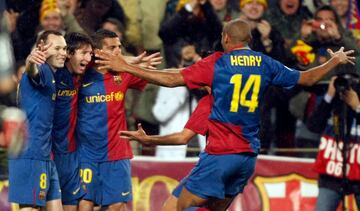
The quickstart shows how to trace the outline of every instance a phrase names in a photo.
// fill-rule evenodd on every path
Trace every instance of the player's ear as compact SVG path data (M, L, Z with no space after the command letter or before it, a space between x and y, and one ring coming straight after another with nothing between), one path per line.
M231 42L231 40L230 36L226 33L224 33L223 36L224 43L226 43L226 44Z

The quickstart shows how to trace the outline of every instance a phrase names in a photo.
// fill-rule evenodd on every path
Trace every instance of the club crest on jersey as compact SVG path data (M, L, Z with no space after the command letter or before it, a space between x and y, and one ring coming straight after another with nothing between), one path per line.
M122 80L122 77L119 75L114 75L113 78L114 78L114 82L117 84L120 84Z
M42 189L39 193L39 199L41 200L45 200L46 195L45 191L42 191Z

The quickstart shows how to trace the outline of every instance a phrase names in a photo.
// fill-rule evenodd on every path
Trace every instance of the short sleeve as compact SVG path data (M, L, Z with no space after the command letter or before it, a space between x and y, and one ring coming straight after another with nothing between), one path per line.
M185 69L180 72L181 73L183 77L187 87L190 89L194 89L199 88L205 86L211 86L213 80L214 74L214 66L216 61L222 56L222 52L217 52L201 60Z
M147 81L144 80L138 77L134 76L130 74L126 74L130 77L129 87L135 89L142 91L145 87L147 85Z
M300 72L297 70L290 68L275 60L271 59L269 63L270 63L271 67L269 68L272 72L271 71L272 79L272 84L278 86L289 89L296 85L300 77Z

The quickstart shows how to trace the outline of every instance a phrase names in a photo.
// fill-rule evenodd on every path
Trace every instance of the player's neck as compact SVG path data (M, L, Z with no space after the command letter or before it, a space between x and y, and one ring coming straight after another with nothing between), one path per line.
M74 73L74 71L70 63L68 62L66 62L65 65L67 70L72 74Z
M227 52L233 51L236 50L245 49L249 49L249 46L243 43L237 43L239 44L235 44L227 46L228 47L224 50Z
M58 68L56 68L48 63L48 64L52 71L53 72L55 73L57 69Z

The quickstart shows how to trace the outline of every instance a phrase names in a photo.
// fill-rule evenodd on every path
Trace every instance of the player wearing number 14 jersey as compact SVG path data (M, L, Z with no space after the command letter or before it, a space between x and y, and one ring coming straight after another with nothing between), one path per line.
M254 171L256 156L259 151L260 145L258 138L259 122L259 109L264 92L270 84L290 88L296 84L307 85L313 85L332 69L341 63L353 63L354 57L349 56L353 51L344 52L342 48L336 52L329 51L332 58L322 65L302 72L291 69L265 55L251 50L246 47L251 39L251 33L249 25L244 21L237 19L227 23L224 27L222 35L222 44L226 53L217 52L180 72L149 71L127 63L124 59L111 57L100 52L96 54L107 66L111 65L117 71L125 71L154 83L170 87L186 85L191 89L206 86L211 86L214 101L208 125L209 135L205 155L201 157L195 171L191 173L179 198L176 210L183 210L188 207L202 205L209 203L216 203L216 209L223 210L228 206L236 195L242 191L248 179Z

